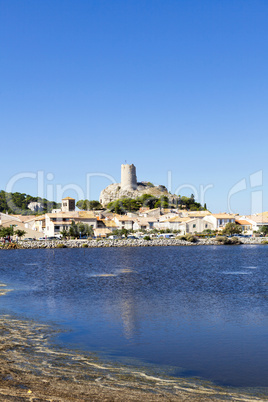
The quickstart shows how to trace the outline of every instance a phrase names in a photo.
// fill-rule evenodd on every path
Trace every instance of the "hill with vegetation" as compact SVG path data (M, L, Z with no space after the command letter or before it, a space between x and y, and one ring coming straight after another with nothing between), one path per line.
M183 197L177 197L171 204L169 197L165 195L158 197L151 194L143 194L143 195L134 199L132 198L122 198L111 202L107 205L107 209L111 211L119 214L123 214L127 212L133 212L137 211L142 207L146 207L150 209L159 208L173 208L184 209L194 211L206 210L206 206L203 207L201 204L195 201L194 195L191 195L191 197L181 196Z
M8 193L2 190L0 192L0 212L5 213L13 214L32 215L36 215L36 212L29 209L28 206L31 202L38 202L42 204L43 210L37 213L42 214L53 211L51 209L59 208L59 204L53 201L49 201L45 198L35 197L22 193L17 192L13 193Z

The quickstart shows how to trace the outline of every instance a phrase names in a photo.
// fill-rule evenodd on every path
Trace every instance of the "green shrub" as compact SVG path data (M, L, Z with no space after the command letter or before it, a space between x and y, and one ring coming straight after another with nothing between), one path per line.
M189 233L178 237L175 238L179 238L178 239L190 242L195 243L198 241L197 237Z
M142 239L149 241L147 240L151 240L150 236L144 236L144 238Z
M61 243L60 243L56 245L56 248L67 248L67 246L65 244Z
M83 243L82 246L84 248L88 248L88 244L87 243Z
M242 244L241 243L241 242L239 238L237 237L233 237L229 238L225 236L220 236L216 237L215 241L216 241L221 244L228 245Z
M198 241L197 237L191 234L186 234L186 241L190 242L195 243Z
M229 240L232 242L229 244L241 244L241 242L239 238L234 236L234 237L229 238Z
M215 239L215 241L221 244L226 244L227 238L226 236L217 236Z
M268 240L262 240L261 244L268 244Z

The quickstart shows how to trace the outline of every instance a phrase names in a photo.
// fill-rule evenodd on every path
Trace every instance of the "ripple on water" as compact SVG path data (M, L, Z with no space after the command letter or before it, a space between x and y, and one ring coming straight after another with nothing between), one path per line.
M35 318L49 322L58 322L67 330L59 338L59 342L97 353L118 362L126 358L134 358L141 362L152 364L157 367L168 365L181 375L181 366L185 377L197 376L220 384L236 386L268 386L268 346L267 342L268 320L267 298L268 292L267 248L246 246L234 248L208 247L171 247L86 249L66 249L55 252L51 250L19 250L15 252L1 254L0 281L15 289L11 296L1 298L1 308L29 318Z
M222 274L229 275L251 275L252 273L253 272L241 271L225 271L221 272Z

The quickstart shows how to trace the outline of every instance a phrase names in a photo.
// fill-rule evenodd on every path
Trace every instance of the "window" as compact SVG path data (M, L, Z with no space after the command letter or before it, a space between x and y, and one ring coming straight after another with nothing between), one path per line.
M196 224L193 224L193 228L196 228Z

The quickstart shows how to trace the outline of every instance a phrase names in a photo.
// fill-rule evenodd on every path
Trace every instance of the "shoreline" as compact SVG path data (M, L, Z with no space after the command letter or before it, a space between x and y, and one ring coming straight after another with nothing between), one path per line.
M200 239L196 242L190 242L185 240L160 238L162 239L143 240L145 239L119 239L115 240L105 239L96 239L90 240L86 239L72 240L48 240L20 241L17 243L10 243L16 246L8 248L9 244L2 246L2 249L35 249L58 248L87 248L120 247L145 247L168 246L220 246L221 244L217 242L214 238ZM261 241L268 241L267 237L256 237L252 238L239 238L240 243L234 245L264 245Z
M90 354L79 350L75 351L57 346L53 341L59 330L49 325L5 315L0 316L1 343L0 370L0 399L4 401L36 401L132 401L183 401L187 400L195 402L200 401L239 401L258 402L268 400L267 388L240 389L216 386L208 381L155 375L147 368L137 368L103 362L94 353Z

